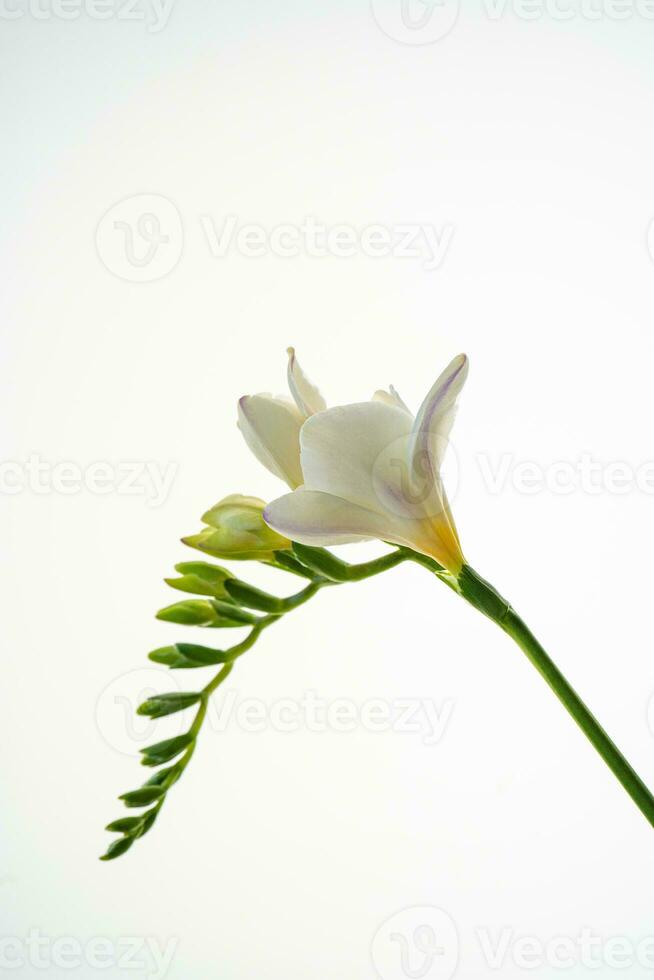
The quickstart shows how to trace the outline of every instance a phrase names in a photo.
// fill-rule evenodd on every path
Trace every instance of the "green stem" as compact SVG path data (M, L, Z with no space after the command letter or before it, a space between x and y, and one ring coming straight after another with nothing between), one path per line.
M302 590L284 600L283 611L263 616L243 640L230 649L230 658L200 692L201 699L189 732L194 739L175 765L171 774L169 786L178 780L190 762L197 744L197 737L206 718L210 697L227 678L233 669L235 660L248 651L256 642L265 629L279 620L287 613L299 607L308 601L323 588L337 583L324 579L318 579L313 581ZM371 562L347 567L354 570L357 578L369 577L380 573L406 559L406 556L395 552ZM155 806L157 813L161 808L165 800L164 795Z
M185 768L193 753L196 744L195 740L205 720L209 698L228 676L236 659L241 656L255 644L263 630L279 620L287 613L299 607L308 601L323 588L337 583L324 579L316 579L300 591L284 600L284 608L282 612L269 614L261 618L242 642L231 648L229 661L223 665L214 677L201 691L201 701L190 731L195 738L179 765L180 773ZM408 559L409 555L396 551L372 561L356 565L347 565L349 581L370 577L380 573Z
M347 581L360 581L384 572L408 559L408 556L399 549L395 551L376 559L364 563L349 565L348 572Z
M292 611L302 605L315 595L327 583L315 581L299 592L285 599L283 603L283 612ZM274 618L278 618L276 615Z
M227 679L233 668L233 660L222 666L220 670L201 692L201 700L193 722L188 733L193 736L193 740L182 756L172 768L172 772L164 784L166 791L179 779L190 762L194 754L197 744L197 737L206 717L209 698L214 691ZM239 646L244 648L241 652L253 645L262 629L262 625L257 625ZM166 800L166 792L154 806L154 813L158 814Z
M141 817L139 823L129 830L117 830L125 835L112 843L102 860L108 860L120 856L128 849L136 838L148 832L166 801L168 790L178 781L193 757L197 744L197 740L207 715L209 701L214 692L229 676L236 660L251 648L265 629L308 601L323 588L350 581L359 581L381 573L410 558L413 553L397 549L380 558L356 565L350 565L323 549L305 549L308 561L305 565L288 552L277 552L274 561L266 562L274 567L283 568L311 581L300 591L283 599L268 594L235 579L230 579L226 584L227 590L238 604L266 612L252 627L244 640L224 652L220 669L199 693L198 708L188 733L191 737L191 742L177 761L168 769L161 772L162 779L157 783L163 794Z
M351 564L339 558L326 549L293 543L293 549L294 555L299 558L303 565L317 576L323 585L359 581L381 573L409 559L413 553L405 549L397 549L379 558L367 562L356 564Z
M432 572L451 589L460 595L460 590L457 579L454 575L433 559L427 556L403 547L399 551L404 560L409 560L426 568Z
M464 566L459 578L461 593L469 602L492 619L515 641L550 687L652 826L654 826L654 797L647 787L520 617L499 593L468 566Z

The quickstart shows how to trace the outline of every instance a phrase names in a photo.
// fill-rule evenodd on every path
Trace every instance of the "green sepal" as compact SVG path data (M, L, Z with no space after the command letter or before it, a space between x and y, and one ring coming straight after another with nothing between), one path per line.
M128 792L118 797L129 807L140 807L147 806L160 798L164 794L164 790L160 787L156 786L144 786L138 789Z
M181 538L182 543L212 557L233 560L249 560L270 561L273 556L273 550L259 547L255 541L250 549L245 545L245 550L233 551L225 546L225 535L211 527L207 527L198 533Z
M234 606L229 599L227 601L215 600L211 600L211 603L218 614L237 621L241 624L246 625L255 625L259 621L258 617L250 612L235 605Z
M172 669L195 668L211 666L228 662L232 658L229 651L218 650L195 644L180 643L160 648L148 654L149 659L156 663L162 664Z
M130 834L139 827L142 821L142 817L132 816L117 819L106 826L105 830L113 833Z
M175 783L181 774L180 770L177 765L157 771L146 782L145 786L164 786L166 791Z
M336 582L343 582L349 579L349 565L326 550L299 544L294 542L292 547L294 553L303 565L322 576Z
M158 816L158 808L154 808L143 815L143 823L141 829L136 836L141 837L149 831Z
M141 761L144 766L156 766L170 761L182 752L194 741L194 737L190 733L164 740L151 746L146 747L141 750L143 757ZM152 791L158 787L151 787Z
M124 836L113 841L109 846L105 854L101 856L100 860L105 861L113 860L126 852L132 845L135 838L131 836Z
M137 715L155 718L160 718L176 712L181 711L197 703L201 700L201 694L196 692L182 693L175 692L158 695L150 698L141 704L137 710Z
M284 600L265 592L238 579L233 578L225 582L225 588L230 597L243 606L260 611L274 613L284 612Z
M458 586L462 596L481 612L500 625L510 610L510 604L498 593L496 589L480 576L468 565L463 565L457 579Z
M271 567L288 571L298 576L312 580L316 577L315 572L302 564L290 551L284 550L280 551L276 551L272 560L264 562Z

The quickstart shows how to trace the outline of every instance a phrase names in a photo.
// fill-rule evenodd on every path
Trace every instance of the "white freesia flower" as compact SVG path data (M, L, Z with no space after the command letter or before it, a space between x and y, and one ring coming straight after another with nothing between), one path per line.
M302 427L300 437L303 484L294 492L271 502L264 511L264 520L274 529L296 542L312 545L333 545L375 538L403 545L432 557L456 575L463 565L462 551L440 475L440 467L455 414L456 400L467 375L467 358L461 354L448 366L426 397L415 419L396 395L324 411L309 418Z
M309 417L324 411L327 407L325 400L318 389L308 378L298 362L294 348L290 347L287 351L289 357L287 373L288 384L292 398L265 393L241 397L238 406L238 425L249 447L257 458L267 469L294 489L302 485L304 481L300 458L300 430ZM389 392L379 391L374 394L373 398L408 410L392 386Z
M415 419L395 391L377 393L372 401L318 411L316 402L299 429L300 459L293 458L293 480L283 477L295 490L269 504L264 512L264 520L274 529L297 543L320 546L334 545L375 538L403 545L434 558L455 575L463 565L462 551L439 471L455 414L456 400L467 375L468 359L462 354L453 360L430 390ZM260 450L263 415L260 416L257 448L247 440L265 466L281 475L268 461L282 457L281 441L275 444L272 425L266 431L266 456ZM291 453L285 454L287 472ZM295 376L292 362L288 374Z

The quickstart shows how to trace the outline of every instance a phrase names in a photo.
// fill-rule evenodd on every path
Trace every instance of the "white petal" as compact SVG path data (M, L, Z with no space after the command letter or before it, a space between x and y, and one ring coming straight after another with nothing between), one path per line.
M391 512L398 517L416 516L415 502L410 485L411 475L407 464L412 418L405 410L377 401L332 408L310 418L303 426L300 437L302 469L305 489L324 491L377 513Z
M328 493L301 488L292 493L281 497L268 504L264 511L264 519L269 526L293 540L305 544L321 546L351 543L372 538L382 538L386 535L388 528L383 516Z
M440 376L424 400L414 423L410 449L410 468L416 493L420 493L425 514L432 518L435 537L439 539L444 550L442 555L433 555L453 570L462 559L458 536L440 474L440 468L448 443L448 439L456 412L456 400L465 382L468 371L468 361L466 355L458 355Z
M465 382L468 371L468 360L466 355L458 355L439 377L423 401L414 423L411 442L411 466L414 473L424 467L422 460L427 459L434 477L438 475L456 412L456 400Z
M328 493L300 488L294 492L281 497L268 504L263 513L264 520L273 530L298 543L325 547L376 539L409 547L419 552L435 557L447 566L457 564L458 546L453 547L455 556L450 564L448 550L434 535L432 524L428 519L402 519L391 513L379 514Z
M288 400L265 394L241 397L238 407L238 425L249 447L257 458L268 470L294 488L304 483L300 463L299 435L304 419L294 404Z
M377 390L373 396L373 400L379 401L392 406L398 407L411 414L410 410L398 393L392 384L388 391L384 390Z
M320 393L317 387L310 382L300 366L295 354L294 348L289 347L287 351L289 356L288 367L288 382L290 390L300 412L307 418L314 414L325 410L327 406L325 400Z

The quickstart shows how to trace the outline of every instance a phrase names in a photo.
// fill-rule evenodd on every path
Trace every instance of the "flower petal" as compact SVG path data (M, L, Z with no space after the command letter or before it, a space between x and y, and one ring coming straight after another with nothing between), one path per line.
M390 512L380 514L329 493L300 488L267 504L263 515L265 522L276 532L297 543L318 546L332 546L376 539L404 546L434 558L455 573L461 568L460 550L457 543L434 534L433 522L428 518L402 518Z
M391 512L400 517L417 515L410 487L411 475L407 468L408 448L412 418L405 410L375 400L331 409L309 418L302 428L300 437L302 466L305 488L329 493L377 513Z
M289 356L288 369L288 382L291 393L300 412L307 418L314 414L325 410L327 406L325 400L316 386L311 383L300 366L293 347L289 347L287 351Z
M463 560L458 534L439 472L448 444L448 439L456 412L456 399L466 380L468 369L468 358L464 355L458 355L450 364L437 380L423 402L414 423L410 445L409 467L412 474L414 487L420 489L425 514L432 519L432 536L438 547L431 553L453 572L457 572Z
M302 484L303 479L300 461L299 432L304 419L295 405L288 400L265 394L241 397L238 407L238 426L244 437L246 442L256 457L268 470L294 488Z
M437 380L422 403L414 423L411 440L411 465L414 472L422 467L421 460L426 457L429 461L434 478L438 475L456 412L456 400L465 382L468 371L468 357L462 354L454 358Z
M323 546L351 543L372 538L382 538L387 535L389 528L384 516L329 493L301 488L292 493L281 497L268 504L264 511L264 519L271 528L298 543Z
M398 407L411 414L410 410L396 390L393 385L389 385L389 391L383 390L377 390L373 396L373 400L379 401L392 406Z

